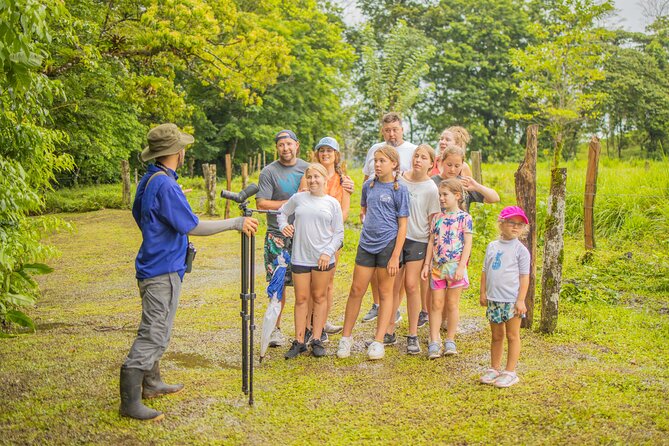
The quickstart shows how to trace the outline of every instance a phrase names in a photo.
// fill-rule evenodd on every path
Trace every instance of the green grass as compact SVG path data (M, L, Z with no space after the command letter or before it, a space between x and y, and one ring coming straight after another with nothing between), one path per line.
M187 384L184 393L151 401L149 405L167 413L164 422L146 425L118 417L118 370L132 342L141 311L132 264L141 237L127 209L61 215L75 225L75 232L57 234L48 239L62 250L62 257L52 262L57 271L40 279L44 296L30 313L38 325L38 332L0 341L0 443L5 444L435 444L668 444L669 418L666 401L669 390L669 349L665 348L669 332L669 263L666 218L650 230L631 236L621 228L612 233L598 232L598 250L586 257L580 229L569 230L565 238L565 288L556 332L551 336L525 329L519 368L520 384L505 391L480 385L475 380L488 365L490 332L477 299L479 272L485 246L495 236L494 219L501 206L513 204L513 164L484 166L484 181L499 190L503 203L472 209L477 227L470 269L472 284L461 302L460 356L433 361L405 355L403 338L380 362L368 362L361 341L372 336L374 324L356 324L354 354L344 361L333 356L339 336L333 336L326 358L301 357L293 361L283 360L284 349L271 350L268 359L256 367L254 408L240 391L239 236L234 233L194 239L199 250L194 273L187 275L171 344L162 362L164 379ZM623 191L633 182L664 189L653 203L666 212L666 163L651 163L651 175L643 173L643 164L603 163L597 205L605 208L604 194ZM359 193L355 194L346 233L345 246L337 276L332 320L341 322L352 271L358 232ZM570 196L582 195L582 163L568 164ZM266 306L263 277L256 279L258 329ZM540 201L546 196L548 173L542 164L539 179ZM292 307L289 302L282 327L292 334ZM195 210L199 210L200 188L188 194ZM419 334L424 352L428 333L423 328ZM260 245L255 257L260 271L262 254ZM359 191L360 171L353 171ZM406 316L398 334L406 333ZM363 303L363 312L372 301L368 296ZM536 327L540 316L538 302L535 317Z

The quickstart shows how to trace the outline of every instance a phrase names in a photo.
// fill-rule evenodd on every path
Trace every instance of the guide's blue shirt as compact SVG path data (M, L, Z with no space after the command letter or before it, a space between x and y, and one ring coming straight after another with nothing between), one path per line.
M186 266L185 262L188 240L187 234L199 223L198 217L193 213L189 204L177 182L178 174L169 168L162 169L152 163L138 184L137 191L132 210L133 217L142 232L143 240L138 252L135 263L137 279L145 279L177 271L182 280L185 273ZM167 175L160 174L155 176L146 188L146 183L152 175L160 170L164 171ZM146 200L143 204L144 196Z

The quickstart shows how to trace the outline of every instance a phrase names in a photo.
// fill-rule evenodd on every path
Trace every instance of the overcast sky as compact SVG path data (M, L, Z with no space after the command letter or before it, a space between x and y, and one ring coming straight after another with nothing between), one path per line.
M641 13L641 9L638 0L615 0L614 3L617 10L617 23L625 29L631 31L643 31L645 27L645 21ZM615 19L613 23L616 23Z
M641 14L641 8L639 4L639 0L613 0L617 11L617 16L611 19L611 23L613 27L620 27L632 31L643 31L645 26L644 20ZM346 23L350 25L359 23L361 19L360 14L355 5L355 0L336 0L334 1L344 8L344 18Z

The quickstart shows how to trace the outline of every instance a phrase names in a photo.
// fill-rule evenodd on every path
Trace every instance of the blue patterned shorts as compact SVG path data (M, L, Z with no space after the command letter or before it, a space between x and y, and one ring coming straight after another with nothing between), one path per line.
M499 324L504 323L512 319L515 315L515 303L501 302L497 302L488 300L486 312L486 316L488 320L492 323Z

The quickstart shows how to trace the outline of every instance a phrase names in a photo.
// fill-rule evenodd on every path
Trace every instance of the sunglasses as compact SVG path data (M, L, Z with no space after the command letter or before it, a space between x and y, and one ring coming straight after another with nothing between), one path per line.
M524 226L526 224L523 222L515 222L508 220L503 220L503 223L507 224L513 227L517 227L520 228Z

